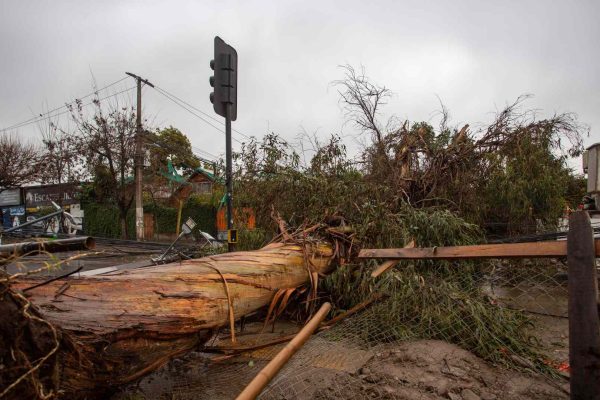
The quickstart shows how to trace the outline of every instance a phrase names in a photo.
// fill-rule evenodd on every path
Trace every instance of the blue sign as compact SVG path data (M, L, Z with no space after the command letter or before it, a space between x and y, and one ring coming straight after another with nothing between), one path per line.
M9 209L9 212L11 216L24 216L25 214L25 206L18 206L14 207L10 207Z
M12 226L12 222L10 214L10 209L8 208L3 208L1 209L2 215L2 226L6 229L11 228Z

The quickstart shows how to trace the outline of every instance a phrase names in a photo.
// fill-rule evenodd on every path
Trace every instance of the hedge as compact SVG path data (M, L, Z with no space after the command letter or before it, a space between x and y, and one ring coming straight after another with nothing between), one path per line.
M87 235L103 237L116 238L120 237L120 231L119 212L117 207L111 205L94 203L81 204L84 211L84 220L83 227L84 231ZM184 205L182 211L182 224L190 216L196 223L198 228L216 237L216 213L217 209L212 205L203 203L197 198L191 197ZM155 234L171 234L176 232L177 218L178 209L158 204L144 204L144 212L153 214L155 222ZM127 219L129 239L135 239L135 209L131 208L128 213Z

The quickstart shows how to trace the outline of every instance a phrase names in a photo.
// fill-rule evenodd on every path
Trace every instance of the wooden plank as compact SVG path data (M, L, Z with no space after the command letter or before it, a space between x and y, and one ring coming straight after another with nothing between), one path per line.
M497 258L544 258L567 257L567 241L543 241L541 242L507 243L505 244L488 244L465 246L433 247L425 248L400 248L378 249L364 249L360 251L358 258L367 259L377 258L380 259L411 260L426 259L474 259ZM600 240L595 240L595 251L596 255L600 255Z
M309 321L287 345L265 366L236 398L238 400L252 400L256 399L268 384L279 372L295 353L299 350L315 331L331 309L331 304L326 302L320 308L314 316Z
M595 260L596 251L591 224L587 212L579 211L571 214L569 221L569 229L567 245L569 308L569 351L570 373L570 399L600 400L600 323L598 313L598 287Z
M398 260L386 260L376 269L371 273L371 277L375 278L379 276L388 270L396 266L399 262ZM404 248L414 248L415 246L415 241L413 240L407 244Z

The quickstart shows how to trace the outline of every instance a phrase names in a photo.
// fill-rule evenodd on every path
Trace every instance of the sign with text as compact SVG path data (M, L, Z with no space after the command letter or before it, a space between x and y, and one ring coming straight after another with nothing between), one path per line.
M57 184L55 185L51 185L25 188L25 203L27 208L42 207L52 206L52 201L62 206L79 203L80 191L76 185L70 184Z
M12 189L7 189L0 191L0 206L12 206L21 204L21 192L20 188L16 188Z
M24 216L25 214L25 207L23 206L18 206L14 207L11 207L8 209L11 216Z

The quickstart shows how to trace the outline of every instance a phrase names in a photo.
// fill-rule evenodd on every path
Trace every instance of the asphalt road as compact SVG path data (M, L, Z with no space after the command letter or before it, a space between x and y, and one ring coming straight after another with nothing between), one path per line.
M21 272L31 271L44 268L43 272L37 273L36 275L51 277L62 275L76 270L81 267L80 272L137 262L146 261L162 253L168 244L125 242L98 240L95 250L78 251L36 255L21 258L4 266L10 275ZM2 241L6 244L18 241L28 241L32 239L12 239Z

